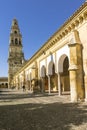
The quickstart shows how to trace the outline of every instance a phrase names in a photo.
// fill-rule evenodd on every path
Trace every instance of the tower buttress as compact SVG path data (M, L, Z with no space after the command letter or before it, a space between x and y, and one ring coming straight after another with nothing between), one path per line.
M14 73L15 73L21 68L23 64L22 65L23 62L21 61L25 61L24 58L24 54L22 50L23 46L22 45L22 36L20 32L19 26L18 25L18 21L15 19L13 19L11 29L9 41L9 48L8 63L8 84L9 88L11 88L13 84L12 85L12 81Z

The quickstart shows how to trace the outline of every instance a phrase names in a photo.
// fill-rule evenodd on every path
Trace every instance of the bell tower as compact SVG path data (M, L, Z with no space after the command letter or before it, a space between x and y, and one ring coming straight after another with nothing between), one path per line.
M9 47L8 62L8 87L11 88L13 86L12 81L14 73L16 73L18 69L19 70L22 66L24 61L25 61L24 58L24 54L22 50L22 46L23 48L22 43L22 36L20 32L19 26L18 25L18 21L15 19L13 19L11 29L9 41Z

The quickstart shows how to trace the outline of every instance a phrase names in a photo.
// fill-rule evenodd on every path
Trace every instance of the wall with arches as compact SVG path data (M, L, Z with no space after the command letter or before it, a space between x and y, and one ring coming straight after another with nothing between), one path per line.
M87 35L86 37L87 31L87 2L86 2L70 17L58 31L54 33L40 49L36 52L20 70L15 74L13 79L12 82L13 84L17 85L18 79L17 81L18 76L21 81L19 81L26 85L28 80L29 82L28 87L33 85L33 87L35 87L40 90L42 91L40 92L48 91L48 93L55 91L59 93L60 96L63 92L68 91L70 92L71 100L71 101L75 102L84 98L87 98L87 57L86 53L87 49Z

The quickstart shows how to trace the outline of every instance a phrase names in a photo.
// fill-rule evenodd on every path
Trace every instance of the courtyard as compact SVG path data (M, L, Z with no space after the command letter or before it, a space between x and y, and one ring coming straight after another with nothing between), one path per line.
M87 130L87 102L85 102L71 103L70 99L70 95L64 95L58 96L58 94L57 93L51 94L32 94L34 93L12 90L5 89L0 91L0 130Z

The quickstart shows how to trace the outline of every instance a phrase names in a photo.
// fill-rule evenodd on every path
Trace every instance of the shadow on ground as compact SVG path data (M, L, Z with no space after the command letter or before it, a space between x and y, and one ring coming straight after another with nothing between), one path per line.
M79 126L85 123L87 123L87 109L86 111L87 106L85 105L81 108L79 104L65 103L57 102L59 103L47 104L28 104L14 105L0 106L0 130L71 130L71 126L73 125L75 126ZM82 128L81 130L83 130Z
M25 94L27 93L22 94L24 93L18 94L13 94L11 93L7 94L3 94L3 92L0 96L0 100L6 100L4 101L9 100L13 101L12 100L14 101L16 99L25 99L23 98L27 99L25 98L31 98L44 97L48 97L57 95L59 94L50 94L50 95L47 93L42 93L44 94L40 93L42 94L36 94L30 93L32 94L29 93Z

